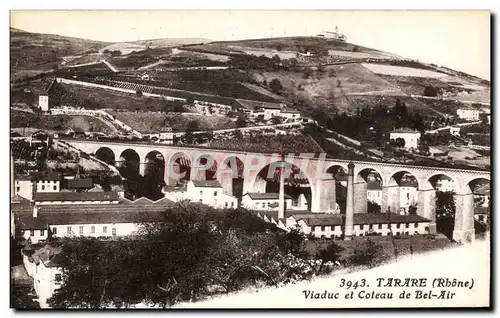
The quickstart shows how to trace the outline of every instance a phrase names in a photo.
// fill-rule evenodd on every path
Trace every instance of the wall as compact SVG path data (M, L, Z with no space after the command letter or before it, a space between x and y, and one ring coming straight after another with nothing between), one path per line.
M273 208L268 206L270 204L279 204L279 199L254 200L248 195L244 195L242 199L242 206L243 206L248 209L252 210L271 211L276 211L280 208L277 206ZM285 202L287 210L296 209L298 208L292 206L292 199L288 198L290 199L285 199Z
M13 190L15 195L18 195L29 200L32 200L33 188L32 181L30 180L16 180L15 183L15 187Z
M80 236L101 237L101 236L108 237L113 237L113 229L116 229L116 236L126 236L135 234L140 228L140 225L135 223L108 223L106 224L79 224L57 225L50 225L52 236L57 237L69 237L73 236L77 237ZM83 231L81 235L80 231L80 227L83 227ZM71 229L71 233L68 233L68 227L72 228ZM92 227L94 227L94 233L92 233ZM104 227L106 227L106 232L104 231Z
M34 244L38 243L41 240L46 240L48 237L49 231L46 229L42 230L39 229L35 230L24 230L23 236L27 241L28 239Z
M36 182L36 192L41 192L45 193L52 192L59 192L60 190L60 181L41 180Z
M395 139L402 138L405 140L405 148L417 148L419 139L420 139L421 134L419 133L401 133L391 132L390 134L390 138L391 140Z
M39 205L62 205L60 204L69 205L77 204L81 205L94 204L98 205L107 204L117 204L120 202L117 200L115 201L37 201L36 204Z

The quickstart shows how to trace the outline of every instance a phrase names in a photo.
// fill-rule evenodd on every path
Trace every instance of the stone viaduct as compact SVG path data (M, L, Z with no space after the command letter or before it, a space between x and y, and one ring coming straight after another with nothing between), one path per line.
M306 179L311 191L310 212L332 212L336 205L336 186L335 171L342 170L347 173L349 163L354 164L353 172L354 180L354 213L367 213L367 173L376 172L380 176L382 187L382 210L398 211L400 206L400 183L402 175L407 174L411 175L418 181L416 199L417 214L431 220L430 232L436 233L436 213L435 209L436 187L435 178L444 176L454 181L456 206L454 240L468 243L474 239L474 202L473 183L482 180L490 181L490 171L470 170L425 166L416 166L397 163L367 162L324 158L324 154L287 154L284 160L288 166L300 171L301 178ZM165 162L164 179L167 184L171 184L176 177L174 167L179 164L179 157L189 163L191 179L205 179L209 165L216 171L215 175L223 187L225 193L233 195L232 180L235 176L236 166L244 166L243 173L238 176L243 179L243 194L249 192L265 192L266 180L259 173L266 169L275 170L282 161L280 154L262 154L238 151L140 143L65 139L65 142L89 154L94 154L105 149L118 161L126 152L133 153L140 162L139 173L144 176L146 164L159 153Z

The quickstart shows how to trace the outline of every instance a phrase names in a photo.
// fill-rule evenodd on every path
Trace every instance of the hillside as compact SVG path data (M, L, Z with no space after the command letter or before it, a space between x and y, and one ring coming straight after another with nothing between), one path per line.
M26 75L33 75L37 73L52 70L60 65L63 57L73 55L82 55L96 52L103 47L109 45L109 43L51 34L32 33L17 29L10 28L10 42L11 74L14 77Z

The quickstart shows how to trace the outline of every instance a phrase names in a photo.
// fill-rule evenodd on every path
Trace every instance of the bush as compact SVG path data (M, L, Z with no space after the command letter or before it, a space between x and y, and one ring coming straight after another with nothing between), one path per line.
M378 261L377 257L382 251L382 247L374 242L370 239L367 239L366 243L359 246L355 249L353 254L349 259L349 263L353 265L373 267L378 265L379 261Z
M432 97L436 97L438 94L438 89L432 86L426 86L424 90L424 91L423 95L425 96Z

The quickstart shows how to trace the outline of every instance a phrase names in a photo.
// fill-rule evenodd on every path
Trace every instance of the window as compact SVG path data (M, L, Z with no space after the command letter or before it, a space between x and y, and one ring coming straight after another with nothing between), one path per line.
M53 229L52 227L52 232L55 236L57 233L57 228L55 227Z
M369 230L372 230L373 229L373 225L371 223L368 227Z
M83 226L79 226L79 235L83 235L84 229L84 227Z
M45 190L45 185L42 185L41 188L43 190Z
M396 228L400 229L398 228L400 228L400 224L398 223L396 226Z
M107 233L107 226L103 226L103 233Z
M203 196L203 191L200 191L200 196Z
M116 228L112 228L112 235L115 236L116 236Z
M202 203L203 203L203 199L200 199L199 202Z
M265 203L263 201L262 206L262 208L265 208Z
M30 230L30 236L34 236L34 230Z
M410 227L410 223L406 223L405 227L408 228Z
M321 226L320 230L321 228L321 231L325 231L325 226Z
M414 225L415 228L419 227L418 226L418 222L415 222Z
M55 274L55 280L54 278L55 284L60 285L62 282L62 274Z
M229 207L228 206L228 202L225 202L225 208Z
M91 226L91 234L94 234L95 232L95 226Z
M217 196L217 191L214 191L214 196Z
M41 230L40 231L40 236L45 236L45 230L43 229Z
M20 190L20 186L17 186L16 188L16 192L19 192Z
M67 229L67 233L68 235L72 233L72 231L71 226L68 226Z
M429 231L429 227L427 225L425 228L426 233L427 232Z
M55 184L53 187L53 190L57 190L57 186Z
M360 225L360 230L363 230L364 229L364 225L362 225L364 224Z
M234 207L234 202L231 202L231 207Z

